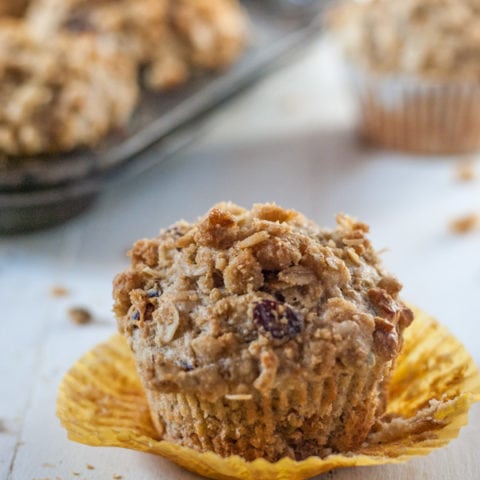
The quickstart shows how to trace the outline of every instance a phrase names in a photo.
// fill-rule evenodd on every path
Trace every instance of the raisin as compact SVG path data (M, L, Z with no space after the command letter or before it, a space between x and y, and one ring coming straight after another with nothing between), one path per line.
M150 304L147 304L145 308L144 315L144 321L151 321L153 312L155 309L154 305Z
M179 365L183 370L188 372L193 370L193 366L188 362L181 360L177 363L179 363Z
M95 28L91 23L88 14L85 12L76 12L69 17L64 23L64 28L69 31L75 33L86 33L95 32Z
M293 309L286 305L272 300L263 300L255 304L253 311L253 317L256 324L261 333L269 335L275 339L290 339L297 335L302 331L303 325L303 320L300 315L296 313Z

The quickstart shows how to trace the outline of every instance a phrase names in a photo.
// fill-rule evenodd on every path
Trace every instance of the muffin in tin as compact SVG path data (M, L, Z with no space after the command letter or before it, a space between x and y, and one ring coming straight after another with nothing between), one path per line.
M376 143L391 148L422 153L447 154L469 152L480 149L480 4L475 0L369 0L362 2L347 0L334 7L329 14L327 23L346 55L350 80L358 100L361 116L361 129L364 136Z
M0 0L0 17L4 16L21 17L25 12L30 1L31 0Z
M362 444L375 422L384 412L386 386L396 358L402 346L402 332L412 322L413 314L398 297L402 285L384 269L367 236L368 226L345 215L338 215L336 229L322 229L297 212L271 204L257 204L249 211L228 202L216 206L194 224L178 222L155 238L137 241L131 252L132 266L116 277L114 284L115 312L120 330L129 341L148 400L153 421L163 439L202 451L212 451L222 456L239 455L249 461L259 457L274 462L284 457L303 459L312 455L325 456L333 452L352 452Z
M151 89L162 90L174 87L187 81L195 70L221 70L234 62L245 48L247 33L246 14L237 0L107 0L100 2L93 0L33 0L27 15L27 20L31 28L40 36L47 37L59 31L76 36L94 36L115 45L123 52L128 53L141 69L145 85Z
M25 24L19 20L2 18L0 22L0 98L2 106L0 113L0 152L9 157L68 151L78 147L95 145L106 133L125 124L135 107L138 93L135 65L119 52L89 38L77 39L60 35L39 42Z

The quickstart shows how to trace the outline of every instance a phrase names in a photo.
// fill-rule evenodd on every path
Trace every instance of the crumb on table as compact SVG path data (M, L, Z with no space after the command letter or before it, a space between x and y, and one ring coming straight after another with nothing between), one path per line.
M86 464L86 468L89 470L94 470L95 468L94 466L90 464Z
M68 296L70 292L69 291L66 287L60 285L56 285L51 287L50 292L51 296L56 297L63 297Z
M463 159L456 165L455 176L456 179L461 182L468 182L474 180L476 176L475 167L472 157L468 157Z
M480 218L476 213L470 213L456 218L450 221L449 226L451 232L458 234L468 233L474 230L479 226L479 222Z
M92 315L89 310L82 307L73 307L68 310L68 314L72 323L79 325L84 325L90 323L92 320Z

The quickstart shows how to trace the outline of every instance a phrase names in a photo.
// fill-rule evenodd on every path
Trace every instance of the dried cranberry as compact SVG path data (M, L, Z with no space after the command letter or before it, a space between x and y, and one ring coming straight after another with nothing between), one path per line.
M263 300L255 304L253 311L253 317L255 322L261 333L270 335L275 339L290 339L299 334L303 327L303 318L291 308L285 304L270 300Z

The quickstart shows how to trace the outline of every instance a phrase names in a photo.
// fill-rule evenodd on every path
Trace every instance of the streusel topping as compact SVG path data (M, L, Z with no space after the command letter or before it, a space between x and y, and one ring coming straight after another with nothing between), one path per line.
M0 105L0 152L11 156L67 151L77 147L95 145L97 141L112 129L124 125L135 106L138 92L135 66L125 57L90 38L76 39L61 35L39 42L21 21L2 19L0 25Z
M388 362L396 356L401 345L401 331L412 321L412 313L398 298L402 285L384 270L367 237L368 226L345 215L339 215L334 230L322 229L294 210L285 210L274 204L257 204L249 211L230 203L217 205L196 223L179 222L152 239L139 240L131 250L132 266L116 277L114 284L115 310L120 329L128 338L143 374L157 391L193 393L212 400L228 395L268 394L273 389L294 384L296 378L307 378L313 382L327 378L334 369Z
M76 36L93 36L115 45L123 52L129 54L138 66L142 67L145 85L153 89L167 89L184 83L195 70L217 70L227 67L236 60L245 47L247 32L245 13L237 0L37 0L33 0L27 15L29 25L38 34L47 38L59 31Z
M474 81L480 81L480 0L375 0L355 1L349 0L343 2L331 12L330 21L332 28L339 37L352 60L376 72L383 73L399 73L419 75L434 79L454 79Z

